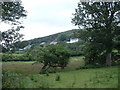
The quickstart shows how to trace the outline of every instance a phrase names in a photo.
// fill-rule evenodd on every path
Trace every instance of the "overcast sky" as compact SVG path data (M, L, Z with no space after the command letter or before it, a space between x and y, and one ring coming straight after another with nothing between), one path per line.
M26 11L27 9L28 15L27 13L27 18L23 20L23 25L26 27L19 32L25 35L24 38L24 40L28 40L31 39L45 36L50 35L56 33L65 31L78 28L78 27L73 25L71 22L71 18L74 16L71 14L75 12L75 8L77 8L77 2L78 4L79 0L34 0L34 2L29 0L22 0L23 5L25 9ZM2 28L3 26L5 30L6 25L2 24Z

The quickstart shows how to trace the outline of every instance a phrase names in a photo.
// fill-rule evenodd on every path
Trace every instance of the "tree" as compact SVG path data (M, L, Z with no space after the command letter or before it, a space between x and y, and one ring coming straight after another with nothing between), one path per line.
M70 38L65 34L61 34L59 35L57 40L60 41L66 41Z
M0 6L2 7L1 10L2 14L1 12L2 15L0 19L1 21L2 22L12 25L12 28L6 31L2 32L0 32L1 39L0 39L2 43L3 47L4 47L8 50L11 50L13 47L13 43L14 43L20 40L20 38L21 40L23 35L18 32L18 30L19 32L21 28L25 28L19 24L21 24L20 18L23 18L27 16L26 13L27 12L23 9L25 8L23 7L21 2L13 1L11 0L11 2L0 2Z
M6 31L2 32L2 42L3 40L2 44L5 49L6 47L7 52L9 50L13 50L14 47L14 43L20 41L21 40L23 35L18 33L20 29L21 28L23 28L18 26L16 29L13 28Z
M111 66L111 53L114 47L114 38L116 38L120 33L120 26L117 25L120 23L120 1L116 2L95 2L90 1L88 2L79 2L78 5L78 9L75 9L74 19L73 17L72 22L74 25L78 25L79 28L83 28L85 29L80 31L80 33L81 31L80 36L85 39L84 40L88 43L86 43L85 51L88 50L90 51L86 53L90 55L86 55L89 56L89 60L95 60L102 57L106 56L106 65ZM81 36L81 35L85 35L83 36Z
M27 46L29 45L29 41L19 41L15 43L14 44L15 48L18 49L22 49Z
M26 10L25 12L23 5L22 7L22 3L17 1L13 1L11 0L11 2L0 2L0 4L2 8L1 9L2 13L0 14L2 14L1 21L7 23L17 25L15 24L19 24L22 23L18 20L21 18L23 18L27 16L26 14Z
M34 60L37 60L37 62L40 62L44 64L42 68L40 73L44 73L45 71L51 67L61 67L63 69L68 63L70 55L69 51L62 47L63 46L57 45L49 45L43 48L37 47L32 51L32 56Z

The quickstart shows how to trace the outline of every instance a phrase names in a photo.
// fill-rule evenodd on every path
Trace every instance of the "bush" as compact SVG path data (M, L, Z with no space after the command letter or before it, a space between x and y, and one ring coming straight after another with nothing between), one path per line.
M32 51L32 53L33 59L44 64L44 65L41 70L41 73L45 73L45 72L48 68L47 67L49 67L49 68L52 67L61 67L63 69L68 63L70 55L69 51L63 47L59 45L49 45L43 48L37 47Z
M2 61L30 61L29 57L28 57L24 54L10 54L4 53L0 53L1 58L2 56Z
M46 71L46 76L49 76L49 72Z
M86 69L97 68L104 67L106 65L95 64L97 65L93 64L88 64L86 65L81 67L81 66L75 69L77 70L82 69Z
M58 73L57 72L55 80L58 81L60 81L60 74Z

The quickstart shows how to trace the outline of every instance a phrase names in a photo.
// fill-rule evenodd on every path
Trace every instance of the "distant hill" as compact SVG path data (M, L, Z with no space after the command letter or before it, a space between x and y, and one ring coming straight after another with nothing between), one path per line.
M84 43L85 42L79 39L74 36L74 32L76 32L79 30L77 29L72 29L74 30L69 30L64 32L58 33L43 37L33 39L20 42L19 42L15 44L16 50L17 52L17 50L22 51L27 50L25 49L32 50L35 46L39 46L43 47L44 45L55 44L59 43L60 44L64 47L68 49L71 54L71 56L78 56L82 55L83 51Z
M66 41L66 42L70 40L71 38L75 38L73 34L75 32L79 30L77 29L71 29L73 30L69 30L64 32L58 33L43 37L37 38L36 38L29 40L24 41L15 43L16 48L23 48L28 45L42 44L50 44L51 42L55 42Z
M33 44L42 44L40 43L50 44L48 43L55 41L53 42L65 41L69 41L71 37L72 38L75 38L73 34L73 32L78 31L78 29L74 29L70 30L63 32L55 34L54 34L47 36L33 39L29 40L28 41L30 45Z

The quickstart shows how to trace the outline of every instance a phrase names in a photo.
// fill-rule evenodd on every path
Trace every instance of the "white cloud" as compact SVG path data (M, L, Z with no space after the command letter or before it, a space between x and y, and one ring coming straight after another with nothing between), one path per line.
M71 28L67 27L58 27L60 28L56 27L54 27L50 26L52 27L47 27L47 24L46 26L43 24L44 25L40 24L35 24L31 25L26 26L26 28L25 29L20 31L20 33L26 34L25 35L24 37L26 41L27 40L31 39L45 36L53 34L60 32L66 31L67 30L71 30Z
M22 24L26 27L24 29L20 31L20 32L24 34L25 36L24 35L25 40L32 39L34 38L46 36L52 34L59 32L61 32L69 30L76 28L78 27L74 27L71 22L72 13L74 13L76 6L77 8L77 2L78 4L79 0L34 0L34 2L29 0L21 0L23 4L23 5L28 12L27 17L23 22L25 22ZM3 27L5 27L4 25Z

